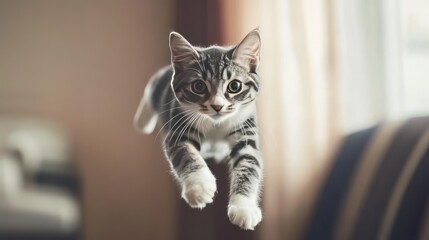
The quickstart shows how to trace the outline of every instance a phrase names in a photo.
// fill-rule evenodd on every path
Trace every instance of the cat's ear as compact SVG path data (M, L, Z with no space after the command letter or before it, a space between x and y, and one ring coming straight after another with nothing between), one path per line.
M169 38L169 43L171 55L171 62L175 70L178 71L185 69L187 66L191 65L197 61L198 61L200 57L198 52L194 48L183 36L176 32L171 32Z
M254 29L249 33L246 36L234 49L232 56L232 61L241 66L246 68L251 72L255 72L259 64L260 53L261 41L259 31L258 29Z

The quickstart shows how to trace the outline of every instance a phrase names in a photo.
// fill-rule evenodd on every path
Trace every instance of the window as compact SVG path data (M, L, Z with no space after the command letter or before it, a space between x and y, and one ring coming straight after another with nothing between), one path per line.
M343 128L347 133L373 125L381 120L394 120L429 114L429 2L425 0L406 0L356 1L339 0L338 19L338 27L340 48L339 53L342 105L342 116Z
M402 47L403 51L402 60L402 73L404 93L404 114L409 116L429 114L429 12L429 1L425 0L400 0L402 5L403 37Z

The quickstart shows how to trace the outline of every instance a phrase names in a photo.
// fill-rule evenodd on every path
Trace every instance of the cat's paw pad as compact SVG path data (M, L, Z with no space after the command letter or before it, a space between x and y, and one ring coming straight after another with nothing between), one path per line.
M254 228L262 219L262 215L261 210L257 204L248 199L239 199L229 203L228 210L228 216L230 220L233 224L237 225L241 228L247 230L254 230Z
M215 178L208 168L194 173L190 176L183 182L182 189L182 196L189 205L193 208L198 208L202 209L208 204L213 202L213 198L215 194L217 189L216 182Z

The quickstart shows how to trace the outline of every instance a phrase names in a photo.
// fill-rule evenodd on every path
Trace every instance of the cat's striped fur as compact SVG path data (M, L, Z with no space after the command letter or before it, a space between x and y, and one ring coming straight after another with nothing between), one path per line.
M255 99L259 90L259 77L257 69L259 63L260 37L258 30L252 30L239 45L229 48L214 46L207 48L195 48L182 36L174 32L170 34L171 65L158 71L149 82L135 117L135 123L138 129L146 133L151 133L155 127L155 123L159 120L163 137L163 149L174 174L182 187L182 196L191 207L202 208L211 203L216 191L216 181L205 161L211 159L228 162L230 169L230 197L228 212L230 220L244 229L253 229L260 221L262 217L259 205L259 195L263 166L262 157L259 147L259 140L256 113Z

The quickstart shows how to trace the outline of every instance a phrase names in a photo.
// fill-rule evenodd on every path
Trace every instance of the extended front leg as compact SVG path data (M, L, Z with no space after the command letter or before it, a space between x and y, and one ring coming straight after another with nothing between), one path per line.
M194 141L182 141L176 144L164 147L167 158L169 160L172 171L181 185L182 189L182 196L189 205L194 208L204 208L207 204L212 203L217 187L216 186L216 180L198 150L199 144Z
M228 214L230 221L244 229L253 229L261 221L262 217L261 211L259 205L259 194L261 182L263 165L261 152L259 150L256 141L257 139L254 135L252 139L243 139L237 142L232 149L230 156L231 181L230 190L230 197L228 209Z

